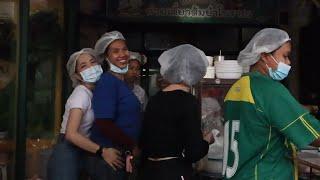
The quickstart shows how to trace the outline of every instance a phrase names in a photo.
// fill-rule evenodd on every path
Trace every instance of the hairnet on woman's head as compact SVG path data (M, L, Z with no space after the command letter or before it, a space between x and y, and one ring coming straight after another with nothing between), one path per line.
M166 51L162 53L158 60L161 66L160 72L164 79L165 79L171 83L184 83L190 86L195 84L199 82L203 77L205 75L207 66L208 66L208 62L206 56L203 51L189 44L184 44L173 48Z
M73 84L72 86L74 87L79 84L79 81L73 76L76 72L76 67L77 61L79 58L81 54L88 54L92 56L92 57L96 59L97 57L97 53L91 48L84 48L79 51L75 52L70 56L68 61L66 65L67 70L70 78L72 80Z
M118 31L110 31L112 32L107 32L100 37L97 41L94 48L98 55L100 56L104 53L106 49L113 41L118 40L125 40L124 36Z
M284 31L279 29L273 28L265 28L260 31L254 35L254 36L247 45L239 54L237 59L239 64L242 66L249 66L255 64L260 58L261 53L269 53L277 49L283 45L285 43L290 40L291 40L287 32Z
M131 60L135 60L139 61L140 64L143 65L147 62L147 57L143 54L136 52L129 51L129 61Z

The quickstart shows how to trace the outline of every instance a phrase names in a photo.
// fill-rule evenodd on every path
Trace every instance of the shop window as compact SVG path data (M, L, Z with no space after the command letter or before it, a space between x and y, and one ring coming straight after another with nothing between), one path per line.
M46 165L51 152L51 149L60 126L62 113L62 104L61 100L62 88L62 73L64 72L65 62L63 58L63 49L64 45L63 36L63 26L64 8L63 10L64 1L60 0L31 0L30 3L28 38L27 77L27 120L26 159L26 178L37 179L46 179Z
M14 179L14 171L15 147L14 143L16 138L15 136L16 132L15 126L17 117L16 110L18 93L17 92L18 62L17 57L18 48L17 46L18 42L17 38L19 34L18 24L19 10L18 12L19 5L19 1L0 0L0 179Z

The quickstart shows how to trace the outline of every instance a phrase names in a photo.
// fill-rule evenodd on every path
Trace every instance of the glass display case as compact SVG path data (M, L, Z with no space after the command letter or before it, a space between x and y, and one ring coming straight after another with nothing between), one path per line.
M203 133L211 132L216 134L215 141L209 148L208 154L201 160L196 164L196 169L201 172L204 172L214 174L219 177L222 176L223 149L223 139L224 135L223 120L223 106L224 98L232 84L236 82L236 79L204 79L193 89L193 93L199 101L200 106L201 110L201 126Z

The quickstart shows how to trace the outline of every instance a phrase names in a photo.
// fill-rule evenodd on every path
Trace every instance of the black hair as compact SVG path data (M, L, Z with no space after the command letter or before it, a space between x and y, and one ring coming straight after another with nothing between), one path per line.
M106 57L107 54L109 49L109 46L107 46L104 53L100 55L100 57L102 60L102 61L101 65L104 72L105 72L109 71L110 67L110 66L105 57Z

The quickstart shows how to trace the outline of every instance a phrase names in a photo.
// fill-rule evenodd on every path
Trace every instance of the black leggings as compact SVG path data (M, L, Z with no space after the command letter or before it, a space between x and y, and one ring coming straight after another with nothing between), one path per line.
M192 175L192 164L180 159L170 159L172 160L156 161L144 160L144 162L142 162L141 167L139 174L139 180L190 180Z

